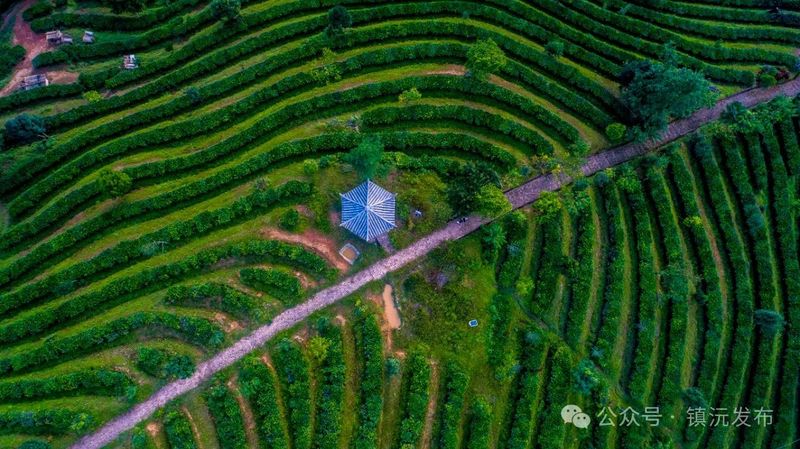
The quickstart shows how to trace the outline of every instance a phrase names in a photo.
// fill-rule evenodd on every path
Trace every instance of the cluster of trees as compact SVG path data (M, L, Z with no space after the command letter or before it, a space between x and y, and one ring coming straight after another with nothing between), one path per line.
M310 449L312 444L312 423L311 419L312 405L309 361L301 348L290 340L284 339L278 343L273 354L275 365L282 388L284 403L287 408L286 412L288 419L289 431L293 449Z
M163 300L166 305L201 305L214 308L230 314L242 319L254 319L259 322L266 321L270 316L265 305L255 298L225 284L210 282L189 286L172 286L168 288Z
M200 4L203 0L176 0L162 6L154 6L134 15L109 14L101 12L92 12L54 11L30 21L31 28L37 32L44 32L56 29L67 29L86 28L98 31L110 30L115 31L133 31L150 29L182 12Z
M491 407L485 398L479 397L473 401L471 406L468 420L469 422L467 431L466 444L466 449L489 449L492 443L491 434L493 415Z
M239 271L239 276L243 283L248 286L267 293L282 301L284 304L289 305L296 303L301 297L302 289L299 279L286 270L280 269L268 269L246 268Z
M607 241L604 264L605 270L604 289L602 293L602 301L605 312L593 347L591 352L593 360L605 371L616 377L621 371L621 359L613 356L618 336L618 327L623 304L626 299L625 291L626 273L626 235L623 218L621 201L618 188L611 176L613 172L602 172L595 177L595 181L600 190L602 200L600 208L606 216L606 231Z
M726 188L721 170L714 155L714 150L707 136L702 134L695 137L691 143L692 154L702 173L702 179L707 185L707 189L718 223L722 245L730 263L733 289L732 293L737 305L735 311L736 326L731 341L735 341L738 349L733 352L726 373L727 380L721 392L720 403L738 402L742 396L746 382L746 374L751 354L750 350L753 339L753 315L754 311L753 294L753 286L750 273L751 264L747 257L747 253L734 221L735 213L725 193ZM708 444L721 445L727 440L726 433L720 429L713 429Z
M137 353L136 366L144 372L152 376L162 379L182 379L190 377L195 372L195 363L191 356L184 354L180 354L172 350L143 346L138 349Z
M274 376L265 363L258 356L253 355L248 357L241 363L240 372L241 393L248 399L256 417L258 426L258 432L264 444L268 447L274 449L288 449L289 445L287 433L284 427L281 406L278 400L278 390Z
M462 423L462 416L464 407L466 391L469 384L469 376L459 364L455 362L449 362L445 367L445 377L441 403L438 407L440 408L440 423L438 427L438 434L437 438L440 448L445 449L459 449L459 434Z
M56 376L32 379L24 379L0 382L0 401L7 402L18 402L23 400L42 399L84 394L95 395L123 396L127 394L129 388L135 386L128 376L121 372L104 369L96 370L84 370Z
M216 431L217 439L220 449L248 449L248 445L245 433L245 425L241 410L233 392L225 385L224 379L217 377L214 382L203 394L210 413L214 421L214 426Z
M635 126L631 129L635 138L642 140L657 138L666 127L672 118L685 118L700 108L712 106L717 95L703 75L688 68L681 68L677 66L678 61L673 48L667 47L663 63L646 60L641 60L627 63L619 76L622 92L621 99L629 113L630 123Z
M463 105L443 105L415 104L410 106L398 107L379 107L364 112L360 117L365 128L395 126L401 122L406 121L418 123L429 123L433 120L446 121L457 121L471 128L478 127L485 129L495 135L505 135L513 139L516 147L527 154L552 154L554 150L552 144L537 132L518 122L475 108Z
M15 410L0 412L0 426L5 432L26 435L63 435L71 433L82 434L94 427L95 423L94 415L61 408L52 408L34 411L20 410ZM42 447L41 445L27 441L26 445L33 448Z
M404 379L402 402L402 419L400 423L400 432L398 436L398 440L401 447L416 447L419 443L425 422L428 402L431 376L431 367L423 354L416 352L409 355L404 370L405 374Z
M365 309L357 309L354 331L356 346L361 362L358 408L358 424L353 441L353 449L365 449L377 447L378 442L378 433L383 404L383 373L384 369L383 354L383 344L380 326L375 315Z
M346 370L343 350L342 331L328 319L321 318L316 326L321 338L326 339L329 343L325 352L325 357L318 366L319 380L315 404L317 411L315 418L315 432L313 440L315 449L338 449L342 428L344 395L345 391L345 374Z
M314 273L327 273L332 272L323 258L298 246L275 241L251 240L234 244L204 250L181 260L144 270L130 276L109 284L100 289L75 296L66 301L45 306L30 314L12 321L1 328L0 341L6 342L41 333L55 325L65 322L87 311L97 309L132 294L157 287L183 278L228 257L246 257L266 261L281 262L302 267ZM38 283L3 296L10 303L5 306L5 311L32 302L31 296L26 296L26 292L35 293L38 299L51 292L46 283Z
M511 429L508 437L507 448L512 449L526 449L532 437L538 413L541 406L541 390L546 380L544 376L544 366L549 352L549 344L547 338L531 330L526 332L523 338L523 345L520 352L523 356L521 370L517 377L511 422ZM537 439L541 439L542 432Z
M197 449L197 443L195 442L190 422L186 416L178 410L173 408L167 411L163 418L164 428L169 445L171 449Z
M91 351L96 351L100 348L113 346L123 341L136 331L144 329L167 330L194 344L211 348L218 348L224 340L224 334L221 329L205 318L178 315L162 312L137 312L129 316L87 329L70 336L49 340L45 344L36 346L24 353L13 355L0 359L0 374L20 372L58 360L63 362Z

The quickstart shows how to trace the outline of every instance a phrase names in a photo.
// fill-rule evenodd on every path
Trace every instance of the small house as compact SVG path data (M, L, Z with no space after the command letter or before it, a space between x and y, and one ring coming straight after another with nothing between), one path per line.
M82 39L83 43L87 43L88 44L94 43L95 39L94 34L92 31L85 30Z
M135 55L131 54L129 55L125 55L123 58L123 68L129 70L138 68L138 61Z
M58 30L54 30L56 31L50 31L46 33L46 39L48 43L53 44L58 44L60 43L63 36L62 32Z
M26 91L40 87L48 86L49 82L48 78L43 74L38 74L24 77L21 86L22 89Z
M64 33L59 30L53 30L55 31L50 31L46 33L46 39L49 44L53 45L70 44L74 42L70 34Z

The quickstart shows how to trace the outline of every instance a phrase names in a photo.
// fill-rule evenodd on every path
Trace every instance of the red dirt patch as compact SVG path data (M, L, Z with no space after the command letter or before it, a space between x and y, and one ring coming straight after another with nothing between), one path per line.
M301 234L293 234L274 228L265 228L260 232L263 238L278 240L289 243L294 243L302 245L309 248L325 259L332 265L342 272L349 270L350 266L344 259L339 256L335 241L317 231L308 229Z

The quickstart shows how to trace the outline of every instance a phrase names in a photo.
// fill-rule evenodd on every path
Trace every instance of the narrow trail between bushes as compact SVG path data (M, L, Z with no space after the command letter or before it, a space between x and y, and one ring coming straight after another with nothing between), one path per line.
M463 238L491 220L470 215L464 223L454 221L425 237L332 286L318 292L307 301L278 315L272 322L257 329L231 346L199 365L193 376L167 384L143 402L133 407L127 412L110 421L93 433L78 440L70 449L99 449L115 440L118 436L142 422L164 405L185 393L200 386L213 375L237 362L251 352L260 348L278 333L292 327L312 314L354 293L368 283L382 279L386 275L420 259L445 242ZM625 144L587 157L581 171L587 176L618 165L645 154L691 133L703 125L718 119L729 104L739 102L747 107L751 107L783 95L792 96L800 94L800 77L784 84L767 89L753 89L722 99L714 107L699 111L688 118L673 122L659 140L642 143ZM542 175L506 192L508 198L515 209L528 205L537 200L543 192L554 191L571 182L567 176Z

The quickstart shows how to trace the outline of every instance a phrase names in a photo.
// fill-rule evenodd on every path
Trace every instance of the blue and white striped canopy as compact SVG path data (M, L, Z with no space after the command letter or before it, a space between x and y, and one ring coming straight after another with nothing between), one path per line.
M395 220L395 194L387 191L370 180L368 180L346 193L341 194L342 207L341 226L347 229L361 238L370 242L374 241L376 237L381 235L396 227Z

